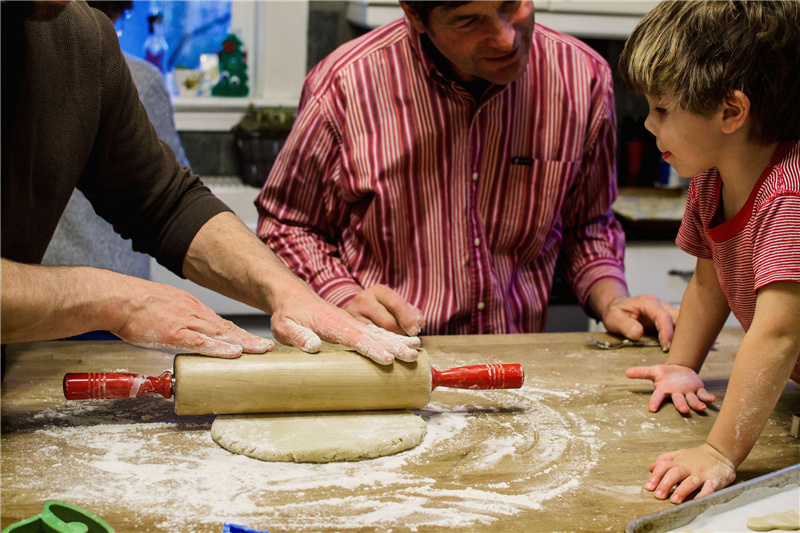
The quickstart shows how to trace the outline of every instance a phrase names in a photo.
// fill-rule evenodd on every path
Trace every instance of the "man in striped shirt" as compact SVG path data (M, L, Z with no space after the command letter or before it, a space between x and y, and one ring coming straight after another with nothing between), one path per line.
M664 347L671 341L674 309L652 296L629 297L623 271L624 235L609 208L616 196L615 121L611 74L607 63L586 45L534 23L534 6L527 2L400 2L407 16L341 46L312 70L306 80L295 126L256 202L260 215L258 235L323 297L361 319L406 334L470 334L543 331L557 258L561 257L566 277L585 309L602 319L607 329L635 339L655 323Z

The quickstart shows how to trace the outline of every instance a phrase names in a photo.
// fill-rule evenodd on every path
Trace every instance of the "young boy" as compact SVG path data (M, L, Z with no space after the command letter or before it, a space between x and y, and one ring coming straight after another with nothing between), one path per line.
M629 368L627 377L651 379L656 386L648 407L654 412L667 397L681 413L705 410L705 402L716 400L697 375L730 310L747 332L736 356L725 399L707 441L699 447L662 454L651 467L645 488L664 500L677 484L670 501L678 504L697 489L699 498L729 485L760 434L790 377L800 382L800 143L800 2L663 2L642 19L627 41L619 63L621 76L631 90L646 95L651 110L644 125L654 134L664 159L682 176L693 176L676 245L698 258L695 273L686 290L668 358L663 365Z

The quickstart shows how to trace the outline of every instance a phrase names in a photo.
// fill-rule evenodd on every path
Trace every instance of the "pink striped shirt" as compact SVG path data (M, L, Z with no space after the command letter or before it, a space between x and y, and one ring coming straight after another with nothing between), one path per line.
M800 142L780 144L771 163L763 172L742 209L732 218L715 226L714 218L719 208L721 189L721 180L717 169L712 169L693 178L688 192L686 209L676 242L681 249L694 256L713 260L716 273L731 310L745 331L749 330L755 313L757 290L776 281L789 281L800 282L800 165ZM792 377L797 381L800 376L800 361Z
M616 196L614 101L610 69L605 61L585 44L536 24L527 70L517 82L490 88L477 103L463 87L443 77L424 50L420 36L401 18L342 46L311 71L306 81L295 126L256 202L260 214L258 235L298 274L328 301L343 307L357 292L379 283L387 285L425 313L425 334L509 333L542 331L557 258L561 256L565 274L581 302L585 302L594 283L607 277L623 281L624 236L609 207Z

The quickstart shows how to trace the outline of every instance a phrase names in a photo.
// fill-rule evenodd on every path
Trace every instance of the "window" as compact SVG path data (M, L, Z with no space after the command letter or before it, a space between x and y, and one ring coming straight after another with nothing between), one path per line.
M172 72L177 65L192 69L200 67L200 54L214 53L219 49L221 41L232 31L231 18L232 4L230 0L216 0L167 2L159 0L139 0L134 3L134 8L128 17L119 19L117 26L120 36L120 45L124 51L138 57L145 58L145 47L148 37L153 35L152 31L161 33L167 45L167 49L163 59L164 72ZM150 24L149 19L155 14L160 14L162 18L160 23Z
M163 34L168 46L163 60L169 83L174 67L199 68L201 54L215 54L221 48L223 39L230 33L235 33L244 44L247 54L249 93L247 97L214 97L208 96L197 98L175 97L176 121L179 130L227 131L239 120L249 104L295 106L298 102L307 70L306 65L308 25L308 0L134 0L131 15L119 21L116 27L121 30L120 45L125 52L144 58L144 43L149 34L148 16L153 11L162 12Z

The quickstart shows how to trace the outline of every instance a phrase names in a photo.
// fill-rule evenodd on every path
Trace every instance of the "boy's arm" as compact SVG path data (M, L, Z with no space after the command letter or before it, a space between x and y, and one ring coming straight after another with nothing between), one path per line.
M649 410L655 413L666 398L671 398L677 410L686 414L692 409L700 411L706 408L705 401L714 401L715 397L704 390L702 381L697 375L730 310L717 278L712 261L708 259L698 258L695 271L684 294L673 340L669 355L664 364L647 367L632 367L627 370L626 376L633 379L649 379L654 382L656 389L650 399Z
M775 282L759 290L753 322L737 353L724 404L709 436L708 443L727 457L737 466L745 459L766 423L784 388L800 353L800 282Z
M644 487L655 491L656 498L666 498L673 485L680 483L670 500L679 504L691 493L702 487L698 497L704 496L729 484L735 477L735 470L744 460L751 450L782 393L800 352L800 282L775 282L759 290L754 320L738 351L723 405L706 443L700 447L662 455L650 469L654 472Z
M697 258L695 272L691 279L683 296L671 350L664 364L686 366L698 373L730 312L729 305L720 285L711 259Z

